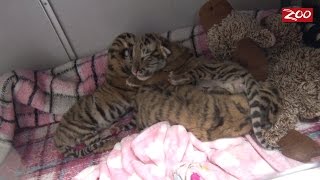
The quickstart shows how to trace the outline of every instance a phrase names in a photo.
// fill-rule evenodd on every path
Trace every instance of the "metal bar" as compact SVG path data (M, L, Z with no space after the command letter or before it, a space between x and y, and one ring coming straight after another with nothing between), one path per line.
M39 2L44 11L48 18L59 39L63 46L70 60L76 60L77 58L77 56L70 43L67 37L52 8L49 2L49 0L39 0Z

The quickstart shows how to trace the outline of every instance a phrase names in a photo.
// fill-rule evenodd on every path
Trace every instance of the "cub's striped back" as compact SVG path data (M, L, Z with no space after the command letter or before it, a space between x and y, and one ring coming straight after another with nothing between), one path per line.
M261 145L263 147L267 149L272 149L277 148L268 144L262 134L264 129L271 127L266 125L270 124L270 118L274 117L268 114L270 113L277 113L276 107L277 103L270 103L273 101L266 96L262 96L261 91L261 86L253 77L248 71L241 66L235 63L231 62L222 62L224 63L217 62L207 61L193 69L183 73L177 74L176 75L173 71L170 76L170 82L174 85L178 85L192 83L196 83L202 80L207 80L220 81L224 83L230 83L242 81L243 87L243 91L248 99L250 107L250 116L253 127L253 131L257 140ZM268 111L271 109L268 107L272 107L273 111Z
M155 86L146 86L140 88L135 101L137 124L140 129L151 126L151 125L164 120L168 121L172 124L178 124L183 125L186 129L190 131L198 138L203 141L211 141L219 138L228 137L237 137L248 133L251 129L250 121L248 121L249 115L249 107L248 102L245 96L240 94L236 95L214 94L209 94L203 93L198 89L191 85L177 86L168 86L166 87L153 85Z
M108 140L101 140L101 132L116 122L119 118L127 113L132 108L132 104L131 100L133 95L137 92L137 90L126 85L126 80L131 74L131 61L130 52L135 41L135 35L128 33L123 33L116 37L109 49L108 56L108 65L106 75L106 82L94 92L94 94L89 96L83 97L64 114L58 127L54 135L54 141L57 148L66 156L80 157L88 154L100 148L110 148L110 145L104 147L107 141ZM83 143L87 146L83 149L79 150L73 149L78 143Z

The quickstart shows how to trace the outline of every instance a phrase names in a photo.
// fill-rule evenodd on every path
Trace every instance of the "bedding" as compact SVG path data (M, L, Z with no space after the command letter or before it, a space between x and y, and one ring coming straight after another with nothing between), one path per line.
M30 179L34 178L45 179L69 179L81 170L90 165L98 163L101 154L89 156L81 159L65 159L59 154L52 141L52 136L62 115L79 97L90 94L100 85L104 82L104 77L107 61L106 50L89 57L83 58L73 62L68 63L46 71L37 71L15 70L1 76L0 79L0 142L0 162L5 166L0 168L15 169L15 166L6 168L6 164L11 161L11 157L14 159L21 159L22 167L18 174L22 179ZM210 55L206 45L206 40L204 32L200 26L193 26L163 33L163 35L173 41L179 41L184 45L194 50L197 55ZM131 133L130 131L119 134L119 136L124 136ZM130 119L130 115L122 119L124 122ZM10 156L6 155L10 152Z
M52 136L62 115L79 97L90 94L100 85L104 82L105 67L108 62L106 56L106 51L95 54L95 55L77 60L46 71L34 71L16 70L0 76L0 163L0 178L16 176L20 179L70 179L75 176L81 171L87 169L83 172L89 173L87 167L96 173L91 177L97 177L100 173L96 168L102 164L109 155L108 152L92 155L80 159L65 158L58 152L53 143ZM167 32L163 34L172 41L179 41L184 45L193 49L196 55L204 55L211 58L210 52L207 46L206 36L203 30L200 26L194 26ZM320 143L320 122L309 124L298 124L297 129L301 132L308 135L313 139ZM286 159L280 163L293 162L293 163L286 164L284 168L272 168L265 163L267 162L261 154L256 155L270 169L262 173L272 173L281 171L289 168L299 163L287 159L283 156L278 155L280 159ZM218 167L217 163L212 161L210 167L216 170L224 172L223 176L229 176L228 172L233 172L232 176L238 177L241 170L227 168L225 167ZM254 143L248 135L247 137L236 138L230 141L245 143L244 144L253 151L255 147ZM199 172L192 176L196 179L202 174L197 163L192 171L184 166L180 169L175 169L177 173L189 173L195 171ZM129 113L128 115L122 118L121 122L126 123L132 119ZM117 136L124 137L133 133L131 130L118 134ZM219 140L222 144L231 140ZM258 151L264 154L264 151Z
M244 137L219 139L212 142L201 142L191 133L186 131L184 127L180 125L170 126L169 122L160 122L148 128L139 134L135 134L124 138L121 142L116 144L114 148L109 154L104 156L99 164L88 168L79 173L74 179L78 180L97 179L105 179L108 177L113 180L132 179L150 179L157 180L174 178L184 180L196 178L201 179L221 180L230 179L257 179L277 173L303 164L285 157L278 151L266 151L259 147L248 134Z

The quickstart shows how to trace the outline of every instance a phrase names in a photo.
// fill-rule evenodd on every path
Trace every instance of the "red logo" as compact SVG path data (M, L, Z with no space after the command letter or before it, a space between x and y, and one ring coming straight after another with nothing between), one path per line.
M313 8L282 8L282 22L313 22Z

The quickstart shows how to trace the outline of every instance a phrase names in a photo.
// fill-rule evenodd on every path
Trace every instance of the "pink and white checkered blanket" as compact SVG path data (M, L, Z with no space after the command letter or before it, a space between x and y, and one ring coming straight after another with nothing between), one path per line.
M2 168L11 169L16 168L17 164L11 167L7 166L5 162L11 162L12 158L21 160L21 168L18 175L23 179L37 177L41 179L69 179L81 170L90 165L98 163L101 154L89 156L81 159L64 159L53 145L52 138L53 133L63 113L67 111L81 96L90 94L100 85L104 82L104 78L107 61L106 51L89 57L70 62L52 69L44 71L36 71L16 70L3 75L0 78L0 163L3 162L4 167L0 166L0 177L6 171L1 171ZM197 55L208 54L209 51L206 45L206 37L203 31L199 26L187 27L162 34L173 41L178 41L194 50ZM125 121L131 116L127 116L122 120ZM125 131L122 136L126 135Z

